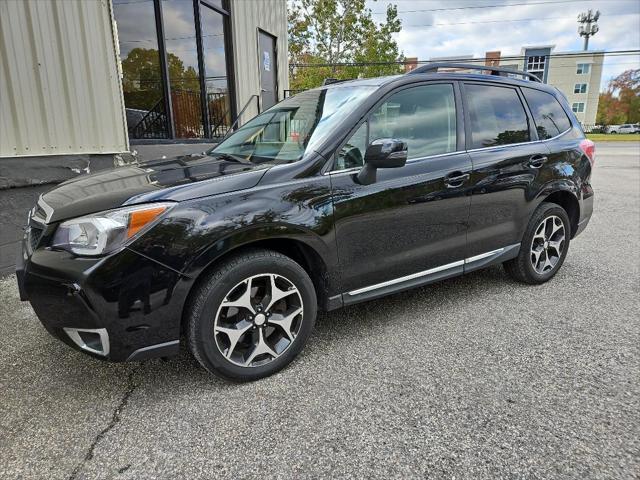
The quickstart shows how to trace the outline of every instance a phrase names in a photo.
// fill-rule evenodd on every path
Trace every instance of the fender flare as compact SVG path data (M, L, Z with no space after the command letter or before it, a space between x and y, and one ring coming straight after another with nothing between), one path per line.
M327 235L326 240L314 232L299 226L283 223L270 223L266 224L252 225L234 230L227 235L218 239L196 258L186 265L182 273L188 277L195 278L221 258L241 248L265 241L289 240L303 244L317 254L328 270L337 263L337 256L334 248L332 249L329 244L334 241L333 234Z

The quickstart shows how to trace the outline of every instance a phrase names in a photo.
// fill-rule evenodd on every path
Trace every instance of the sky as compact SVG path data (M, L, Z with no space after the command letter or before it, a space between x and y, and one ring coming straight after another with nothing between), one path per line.
M523 45L556 45L554 52L578 51L583 49L583 38L578 35L577 15L590 9L602 12L598 23L600 31L589 40L589 50L640 50L640 0L435 0L367 0L367 6L374 12L385 12L387 4L397 4L403 30L395 36L401 50L406 57L416 57L420 60L427 60L432 57L442 57L472 54L477 57L483 57L486 51L500 50L503 56L518 55ZM640 54L631 56L605 57L602 84L603 91L609 79L630 68L640 68ZM374 14L375 20L384 20L385 14ZM455 7L477 7L454 10Z

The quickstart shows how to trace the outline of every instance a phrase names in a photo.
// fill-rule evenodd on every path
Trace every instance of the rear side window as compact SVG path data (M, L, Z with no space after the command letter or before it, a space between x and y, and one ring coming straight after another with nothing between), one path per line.
M521 88L534 118L539 139L543 140L554 137L569 129L571 125L568 117L558 101L554 96L548 93L533 89L527 88Z
M516 90L512 88L486 85L465 84L465 91L466 99L469 111L471 132L471 148L479 148L526 142L530 140L528 120L523 106Z

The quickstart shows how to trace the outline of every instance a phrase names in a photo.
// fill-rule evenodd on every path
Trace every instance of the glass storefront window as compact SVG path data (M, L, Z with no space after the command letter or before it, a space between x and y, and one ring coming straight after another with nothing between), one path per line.
M201 4L201 25L205 74L206 100L210 131L208 136L217 137L226 135L231 122L231 115L225 50L225 42L224 19L223 15L212 9Z
M206 0L207 2L208 3L217 7L221 9L225 9L225 5L223 4L223 0Z
M232 122L231 98L227 65L225 34L228 28L228 16L225 9L226 3L221 0L113 0L114 12L117 25L123 75L123 88L129 134L130 139L222 137L226 134ZM206 99L201 97L206 91Z
M200 83L193 2L188 0L162 0L162 6L169 77L175 134L176 138L201 138L205 136L202 118Z
M130 138L167 138L167 119L165 111L159 53L153 0L139 0L135 2L128 0L114 0L113 4L115 18L117 22L123 77L122 83L128 128Z

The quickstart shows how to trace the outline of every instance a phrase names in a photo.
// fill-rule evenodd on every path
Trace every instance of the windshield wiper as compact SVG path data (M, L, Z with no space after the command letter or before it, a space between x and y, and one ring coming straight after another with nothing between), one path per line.
M218 158L237 163L239 163L247 165L254 165L251 161L243 159L239 157L227 153L223 153L211 152L210 154L215 157Z

